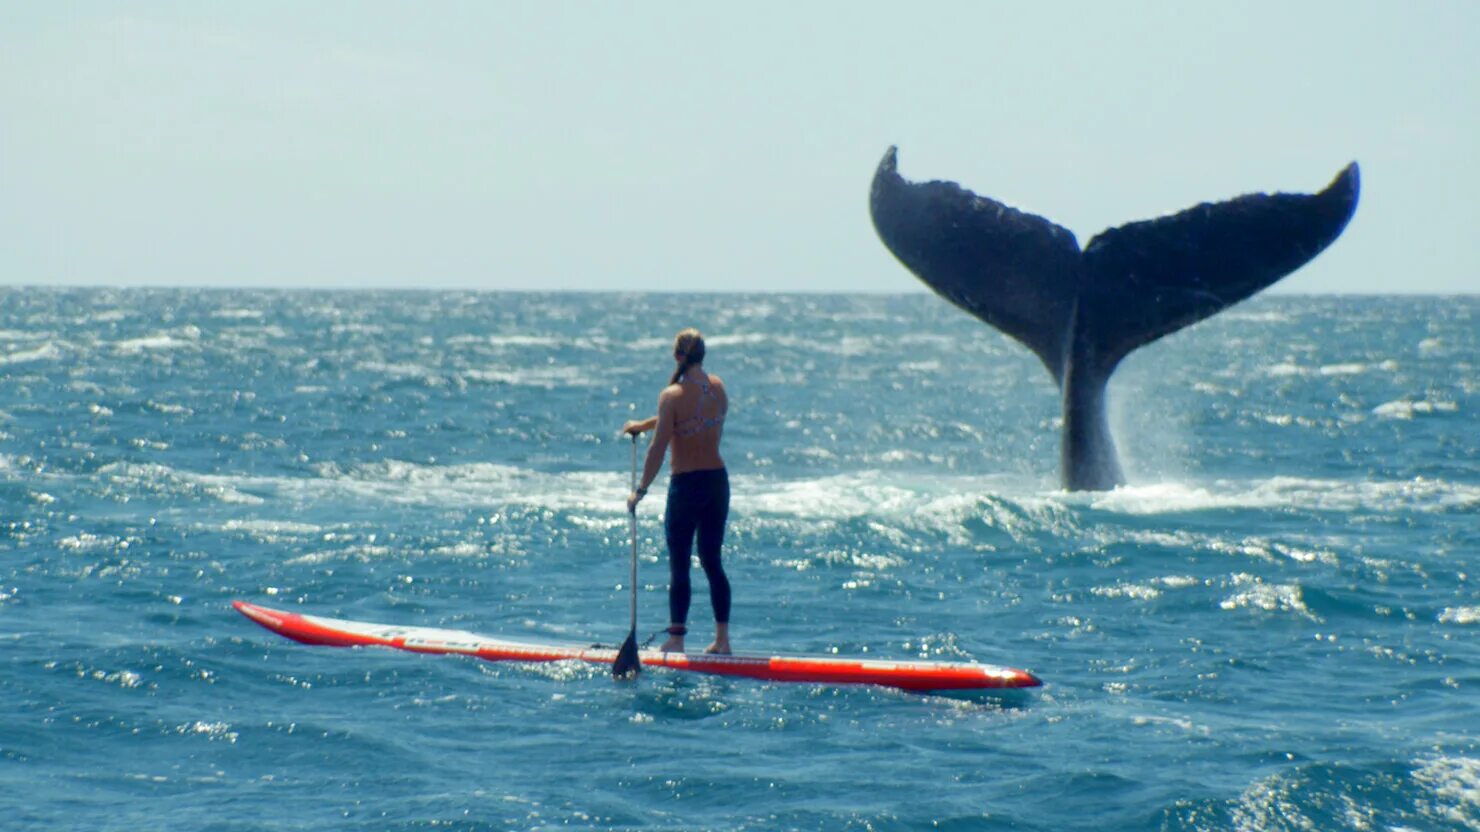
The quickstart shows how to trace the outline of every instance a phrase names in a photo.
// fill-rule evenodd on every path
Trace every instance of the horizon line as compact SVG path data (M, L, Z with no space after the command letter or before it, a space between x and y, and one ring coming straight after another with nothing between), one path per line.
M24 283L14 284L0 283L0 291L54 291L87 290L232 292L254 291L289 294L296 293L390 293L423 294L452 293L553 295L684 295L747 296L766 295L789 296L858 296L891 297L935 294L926 287L894 290L859 289L851 290L823 289L757 289L753 290L719 289L545 288L440 286L401 286L277 285L231 284L212 285L159 283L107 284L81 283ZM1245 300L1268 296L1361 298L1365 297L1480 298L1480 289L1469 291L1422 290L1374 292L1310 291L1270 289Z

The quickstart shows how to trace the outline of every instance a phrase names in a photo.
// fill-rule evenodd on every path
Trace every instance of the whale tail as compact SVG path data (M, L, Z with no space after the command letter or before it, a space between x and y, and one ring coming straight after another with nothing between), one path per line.
M1026 345L1038 356L1062 390L1065 416L1062 454L1064 485L1072 490L1109 488L1123 481L1105 416L1104 388L1116 366L1131 351L1247 298L1306 264L1338 237L1357 208L1360 175L1355 162L1343 169L1326 189L1314 194L1253 194L1218 203L1204 203L1172 215L1123 225L1097 234L1082 251L1072 232L1044 219L975 194L951 182L910 183L898 175L896 149L891 147L880 162L871 186L870 207L875 228L884 244L906 267L941 296Z

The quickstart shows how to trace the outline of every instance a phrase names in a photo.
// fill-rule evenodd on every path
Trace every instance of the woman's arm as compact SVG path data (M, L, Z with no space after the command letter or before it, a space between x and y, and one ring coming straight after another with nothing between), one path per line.
M628 511L635 511L636 505L646 493L647 489L655 479L662 466L671 437L673 420L671 417L674 406L673 399L666 391L658 399L658 415L647 421L654 422L656 429L645 458L642 476L639 481L638 489L628 499Z
M644 420L631 420L625 423L622 432L626 434L635 436L653 429L657 426L659 420L657 415Z

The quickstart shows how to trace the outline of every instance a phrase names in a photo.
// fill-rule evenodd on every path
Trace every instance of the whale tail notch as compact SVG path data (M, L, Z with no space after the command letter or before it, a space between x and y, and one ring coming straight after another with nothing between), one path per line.
M1343 169L1326 189L1314 194L1252 194L1217 203L1204 203L1169 216L1126 224L1100 233L1081 251L1073 233L1047 220L975 194L952 182L909 183L898 174L896 149L891 146L879 164L871 186L870 212L881 241L906 267L941 296L1024 344L1038 356L1064 393L1063 476L1068 489L1107 488L1123 481L1104 414L1104 387L1119 362L1131 351L1246 299L1309 262L1340 235L1355 211L1360 187L1356 162Z

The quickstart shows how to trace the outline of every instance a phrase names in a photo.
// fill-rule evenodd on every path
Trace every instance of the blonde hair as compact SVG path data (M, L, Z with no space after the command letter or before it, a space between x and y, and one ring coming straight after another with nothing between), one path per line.
M680 331L675 338L674 347L674 353L680 362L670 380L670 384L676 384L690 367L701 364L705 356L705 346L703 337L699 330L691 327Z

